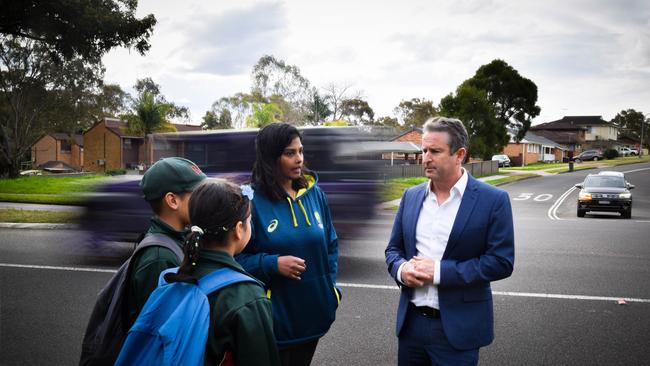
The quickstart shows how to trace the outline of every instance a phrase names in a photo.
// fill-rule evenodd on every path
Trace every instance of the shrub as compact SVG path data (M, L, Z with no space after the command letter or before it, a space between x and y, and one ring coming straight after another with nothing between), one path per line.
M618 157L619 155L618 151L614 149L606 149L603 154L605 159L613 159Z
M125 175L126 173L126 169L121 168L119 169L108 170L104 173L107 175L113 176L118 175Z

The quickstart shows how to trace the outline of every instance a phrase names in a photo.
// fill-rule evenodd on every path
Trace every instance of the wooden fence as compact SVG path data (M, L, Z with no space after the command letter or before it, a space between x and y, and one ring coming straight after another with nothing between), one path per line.
M411 165L397 165L384 167L382 171L384 180L389 179L407 177L417 177L424 176L422 165L417 165L413 164ZM498 173L498 161L483 161L481 162L466 163L462 166L475 178Z

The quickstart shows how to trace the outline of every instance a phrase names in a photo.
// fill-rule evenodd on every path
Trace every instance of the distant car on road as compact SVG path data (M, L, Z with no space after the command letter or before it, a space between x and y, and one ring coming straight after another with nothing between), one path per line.
M510 164L511 162L508 156L504 154L499 154L501 155L493 155L491 160L496 161L494 160L498 161L498 166L501 167L510 167Z
M574 157L574 161L578 162L590 160L596 161L605 159L604 158L603 153L597 150L586 150Z
M574 186L581 189L578 196L577 209L577 217L584 217L587 211L619 212L623 218L630 219L632 210L632 195L630 191L635 186L626 181L623 172L604 171L597 174L589 174L583 182Z

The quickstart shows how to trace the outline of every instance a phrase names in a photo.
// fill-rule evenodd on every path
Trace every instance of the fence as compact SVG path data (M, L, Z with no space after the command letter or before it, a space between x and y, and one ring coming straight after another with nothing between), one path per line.
M424 176L422 165L403 165L387 166L382 169L384 179L389 179L405 177L417 177ZM467 163L462 166L475 178L498 173L498 161L482 161L480 162Z

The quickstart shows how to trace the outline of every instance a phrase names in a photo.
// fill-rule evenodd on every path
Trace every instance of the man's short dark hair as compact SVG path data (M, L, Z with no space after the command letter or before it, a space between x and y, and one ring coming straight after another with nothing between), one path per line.
M462 122L458 119L443 117L432 117L425 122L422 129L424 134L430 132L447 132L449 136L448 146L450 150L450 154L453 154L461 148L469 149L469 140L467 131Z

